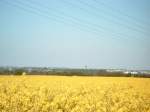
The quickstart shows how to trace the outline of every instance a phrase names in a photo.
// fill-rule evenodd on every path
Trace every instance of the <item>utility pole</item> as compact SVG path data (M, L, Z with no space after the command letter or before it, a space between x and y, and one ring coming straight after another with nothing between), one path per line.
M85 65L85 70L87 70L87 65Z

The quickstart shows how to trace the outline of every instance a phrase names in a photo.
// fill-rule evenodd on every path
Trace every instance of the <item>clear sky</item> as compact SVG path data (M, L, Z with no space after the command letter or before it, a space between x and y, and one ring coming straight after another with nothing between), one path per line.
M0 66L34 66L57 67L75 67L82 68L86 65L90 68L116 68L139 69L150 69L150 20L149 22L150 14L150 0L12 0L0 0Z

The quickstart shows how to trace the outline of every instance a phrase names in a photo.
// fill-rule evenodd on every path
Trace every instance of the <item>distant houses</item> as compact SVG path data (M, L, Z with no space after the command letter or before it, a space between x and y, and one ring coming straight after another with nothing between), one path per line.
M119 69L92 69L86 68L86 69L84 68L80 69L66 68L58 68L42 67L0 67L0 75L51 75L74 76L111 76L109 77L113 76L120 77L120 76L125 77L149 77L150 79L150 70L135 70Z
M139 72L133 71L126 71L122 73L127 74L129 74L133 77L139 74Z

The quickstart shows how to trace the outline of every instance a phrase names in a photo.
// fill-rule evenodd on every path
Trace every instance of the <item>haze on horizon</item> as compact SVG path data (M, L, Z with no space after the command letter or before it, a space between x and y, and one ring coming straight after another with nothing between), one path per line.
M36 66L59 67L82 68L86 65L90 68L116 68L139 69L150 69L150 20L149 22L150 14L150 0L107 0L41 0L15 0L11 1L7 0L1 0L0 3L0 66Z

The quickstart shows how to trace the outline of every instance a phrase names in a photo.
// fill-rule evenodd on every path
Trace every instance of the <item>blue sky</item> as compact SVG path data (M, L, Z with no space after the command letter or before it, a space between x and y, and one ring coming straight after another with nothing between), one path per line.
M1 0L0 3L0 66L35 66L58 67L75 67L82 68L86 65L90 68L117 68L140 69L150 69L150 24L149 20L150 16L150 1L148 0L88 0L28 0L15 0L11 1L7 0Z

